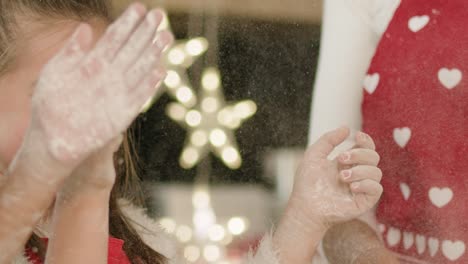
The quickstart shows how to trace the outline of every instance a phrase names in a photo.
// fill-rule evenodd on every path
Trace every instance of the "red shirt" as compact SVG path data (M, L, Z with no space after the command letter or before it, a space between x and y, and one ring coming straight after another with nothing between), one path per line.
M108 263L111 264L131 264L124 251L123 248L124 241L116 238L110 237L109 236L109 241L108 246L109 244L108 253ZM27 249L26 254L32 264L43 264L43 262L41 262L39 258L31 249Z
M378 151L382 158L381 167L384 174L383 180L384 192L377 211L377 218L380 223L384 240L390 249L401 255L403 263L468 263L468 145L468 0L402 0L387 30L383 35L365 80L364 100L362 105L364 130L375 139Z

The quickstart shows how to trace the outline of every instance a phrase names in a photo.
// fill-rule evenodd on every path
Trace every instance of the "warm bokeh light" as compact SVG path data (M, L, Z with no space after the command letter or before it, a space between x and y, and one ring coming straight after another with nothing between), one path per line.
M199 160L200 158L200 154L197 148L191 147L186 147L183 152L181 158L181 165L185 168L190 168L194 166Z
M199 259L201 254L200 250L197 246L191 245L187 246L186 246L184 250L184 255L187 260L191 262L195 262Z
M192 236L192 229L189 227L184 225L180 225L182 226L177 227L176 232L176 236L179 241L185 243L191 240Z
M185 120L188 125L192 127L196 127L200 125L202 121L202 116L199 111L195 110L191 110L187 113L186 118L186 120Z
M205 259L209 262L213 262L218 260L221 256L221 251L218 245L206 245L203 251L203 255Z
M169 218L161 218L159 221L159 223L163 229L164 228L168 233L173 233L176 229L176 223L173 219Z
M175 65L181 65L184 61L186 56L184 52L181 48L174 48L170 50L168 56L169 62Z
M191 142L194 146L201 147L205 146L208 142L208 136L206 132L202 130L196 130L192 133L191 138Z
M173 70L169 70L165 79L164 82L165 85L170 88L174 88L178 87L181 83L181 78L179 74L175 71Z
M208 68L210 69L205 70L203 74L202 81L202 85L205 90L210 91L214 91L220 87L220 79L219 74L217 70L213 68Z
M228 223L228 228L231 234L235 235L239 235L246 231L246 222L243 218L239 217L234 217L230 219Z
M222 241L225 237L225 232L226 234L224 227L220 225L215 225L211 227L208 232L209 239L214 242L218 242Z
M210 134L210 143L217 147L223 146L226 143L227 137L226 133L223 130L219 129L214 129Z

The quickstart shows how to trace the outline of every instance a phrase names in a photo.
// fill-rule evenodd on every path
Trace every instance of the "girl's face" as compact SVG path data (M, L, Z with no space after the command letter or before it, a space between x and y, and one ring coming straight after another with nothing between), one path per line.
M32 23L20 25L20 32L24 32L24 36L22 36L17 40L15 49L17 56L10 70L5 74L0 77L0 173L5 170L13 158L20 146L28 126L31 114L30 111L31 107L30 105L33 92L41 71L44 66L63 46L79 24L77 21L62 21L58 23L56 21L38 26ZM108 24L103 20L97 20L89 24L93 26L96 41L105 30Z

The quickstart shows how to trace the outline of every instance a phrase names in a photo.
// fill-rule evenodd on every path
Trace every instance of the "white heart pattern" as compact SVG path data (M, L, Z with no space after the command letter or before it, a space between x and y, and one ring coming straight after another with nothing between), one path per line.
M404 148L407 144L409 141L411 137L411 129L407 127L402 127L404 128L395 128L393 132L394 141L402 148Z
M408 26L411 31L416 33L417 32L424 28L428 23L430 19L429 16L425 15L421 16L415 16L409 19L408 24Z
M413 233L408 232L404 232L403 235L403 244L405 249L407 250L412 247L412 246L414 242L414 237Z
M437 252L439 247L439 243L438 239L430 237L428 241L428 245L430 256L433 257L435 256Z
M440 208L444 207L445 206L452 200L453 196L453 192L450 188L446 187L447 188L442 188L432 187L429 191L429 197L432 203L436 206Z
M407 184L405 183L400 183L400 189L402 193L405 200L408 200L411 194L411 190Z
M363 82L364 89L370 94L374 93L378 85L380 80L380 75L378 73L374 73L374 74L367 74Z
M400 230L396 228L390 227L387 233L387 242L390 247L392 247L398 245L401 239L401 234Z
M461 257L464 254L465 250L465 246L464 242L460 241L453 242L448 240L444 240L442 244L442 252L446 258L452 261L454 261Z
M438 72L438 78L442 85L448 89L450 89L449 90L454 88L461 82L462 78L462 73L459 69L453 68L455 69L441 68Z
M426 238L422 235L416 235L416 246L418 254L420 254L420 255L424 253L426 245Z

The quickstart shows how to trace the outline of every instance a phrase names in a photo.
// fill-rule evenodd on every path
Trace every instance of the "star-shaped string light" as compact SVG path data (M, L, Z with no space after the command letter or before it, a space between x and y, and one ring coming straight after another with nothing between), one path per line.
M178 40L169 48L163 52L162 60L167 71L167 75L161 87L158 91L142 108L142 112L146 112L154 103L162 93L167 92L172 97L182 104L187 107L193 107L196 102L196 96L187 74L188 67L189 69L197 59L205 53L208 47L208 43L206 39L201 37L184 40ZM157 31L170 30L170 25L166 13Z
M188 130L186 144L179 161L180 165L188 170L198 164L211 151L223 161L225 165L232 169L240 168L242 162L233 131L239 127L244 121L254 115L257 109L256 105L251 99L228 105L227 106L222 93L221 80L218 70L214 68L206 69L203 73L201 98L198 100L187 74L187 69L191 67L196 60L205 53L208 48L208 41L204 38L199 37L177 42L163 53L163 60L167 70L167 74L162 89L142 107L142 112L146 112L160 95L164 91L176 99L178 103L171 103L167 108L168 115ZM171 29L168 18L165 14L158 31Z
M167 113L170 117L188 130L188 135L185 146L179 161L182 167L188 169L193 167L210 152L211 152L221 159L226 166L232 169L236 169L241 166L242 161L233 132L247 119L254 115L257 109L256 104L250 100L246 100L230 104L226 104L222 91L221 80L218 70L214 68L208 68L203 71L201 90L199 98L194 107L188 108L179 102L169 104L167 108Z

